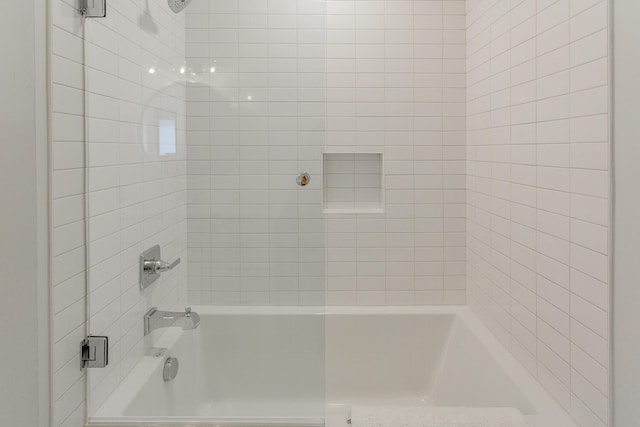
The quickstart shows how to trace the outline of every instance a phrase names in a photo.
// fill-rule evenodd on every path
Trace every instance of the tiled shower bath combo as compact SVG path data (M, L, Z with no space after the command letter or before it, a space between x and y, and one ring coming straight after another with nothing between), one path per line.
M376 420L403 426L436 416L459 422L482 418L515 426L609 426L610 269L609 0L190 0L108 0L105 19L80 16L75 0L51 0L52 258L54 427L226 425L364 427ZM109 337L109 364L104 368L80 369L78 345L87 334ZM140 256L159 244L163 263ZM150 271L158 280L141 287Z

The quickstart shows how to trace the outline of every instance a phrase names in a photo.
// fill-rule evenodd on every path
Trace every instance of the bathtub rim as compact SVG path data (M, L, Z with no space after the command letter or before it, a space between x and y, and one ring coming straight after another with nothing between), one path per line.
M192 306L193 311L202 316L241 315L266 315L270 316L305 315L323 316L344 315L449 315L454 317L454 322L462 321L485 349L500 365L505 372L523 392L536 411L536 415L527 417L537 425L560 426L557 422L562 421L561 427L578 427L567 412L520 363L515 357L482 322L468 306L442 305L438 306L292 306ZM105 416L105 413L123 412L127 404L144 385L144 373L150 374L163 362L164 358L145 357L138 363L142 366L134 373L140 379L134 382L134 377L129 380L138 387L127 389L118 396L111 395L97 411L95 415L88 418L86 425L92 427L111 427L129 425L144 427L184 427L188 426L209 427L235 426L250 427L267 425L263 420L254 425L247 419L226 420L222 418L206 419L199 417L160 417L146 417ZM182 331L176 328L168 328L154 344L153 348L168 348L168 354L182 335L193 331ZM278 426L289 427L302 424L300 418L280 419L268 424L272 427ZM325 425L314 418L304 418L305 427ZM122 411L108 411L109 407L121 407ZM112 420L117 417L117 421Z

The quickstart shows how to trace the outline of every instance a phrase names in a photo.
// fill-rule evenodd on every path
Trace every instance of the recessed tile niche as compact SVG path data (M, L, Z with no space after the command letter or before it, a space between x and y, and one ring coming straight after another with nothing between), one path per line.
M347 214L352 213L384 213L383 164L382 153L323 153L323 212Z

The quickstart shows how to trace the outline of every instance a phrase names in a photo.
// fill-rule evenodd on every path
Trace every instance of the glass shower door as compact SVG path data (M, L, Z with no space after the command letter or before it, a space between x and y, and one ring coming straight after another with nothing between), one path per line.
M90 419L118 389L119 385L147 356L159 334L145 335L143 317L150 308L156 306L163 310L183 310L187 305L187 254L186 100L184 57L184 15L173 15L165 2L126 2L108 2L106 18L84 20L84 74L85 84L87 259L88 280L87 331L89 335L107 336L109 340L109 365L105 368L89 369L87 375L87 413ZM143 290L140 255L159 244L162 259L169 262L182 260L175 268L162 274L159 280Z
M108 2L107 18L85 20L85 70L88 276L87 332L109 338L109 365L105 368L87 370L87 414L90 425L126 425L207 422L219 424L323 425L324 386L325 223L321 208L322 152L325 142L325 2L250 0L223 2L195 0L175 14L165 0ZM152 255L172 265L151 283L139 260L142 253L158 245L161 253ZM166 314L151 328L144 318L154 308Z

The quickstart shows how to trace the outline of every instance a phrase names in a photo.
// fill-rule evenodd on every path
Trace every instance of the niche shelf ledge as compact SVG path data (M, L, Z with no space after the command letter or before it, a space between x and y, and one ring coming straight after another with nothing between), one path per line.
M384 188L383 157L382 153L328 153L323 153L323 214L384 214Z

